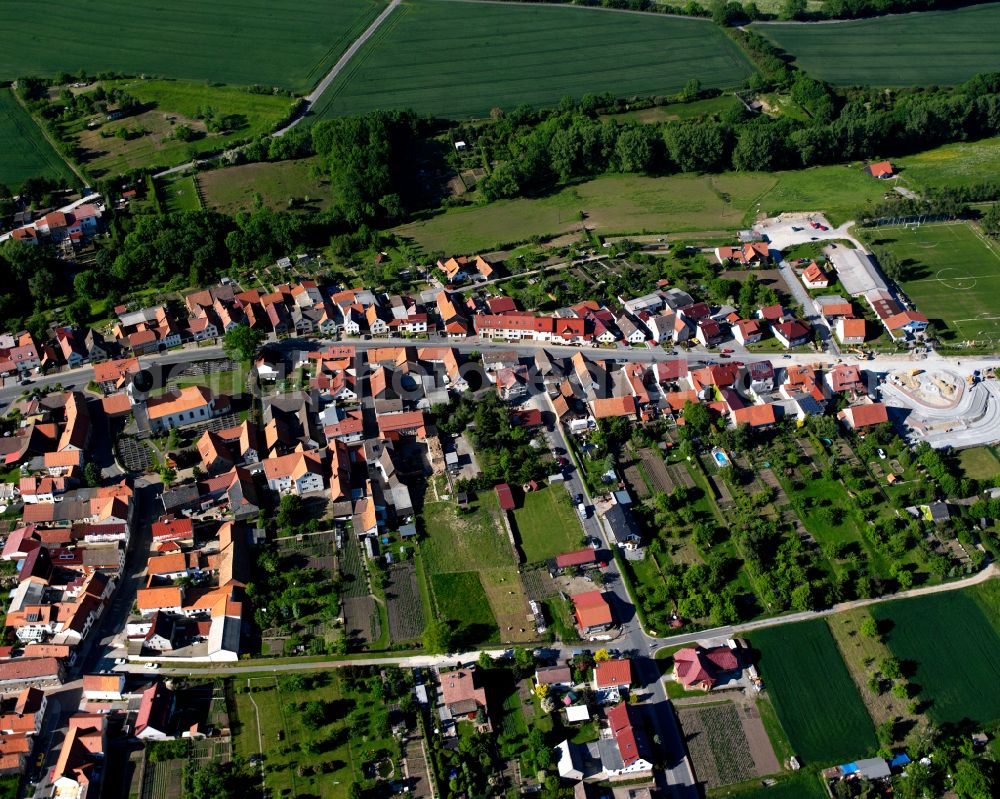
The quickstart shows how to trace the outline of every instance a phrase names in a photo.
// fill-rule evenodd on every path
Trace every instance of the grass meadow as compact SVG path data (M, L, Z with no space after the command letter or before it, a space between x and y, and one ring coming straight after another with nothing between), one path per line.
M759 669L778 716L796 754L807 763L825 765L853 760L876 747L874 727L825 621L819 619L755 631L751 639L754 648L761 652Z
M28 114L19 104L10 89L4 87L0 92L0 183L16 192L27 179L32 177L63 178L71 182L76 182L76 178L65 162L43 136L42 132Z
M926 714L936 723L957 722L967 718L982 724L1000 719L1000 693L995 689L1000 682L1000 635L983 610L995 605L995 595L985 594L980 602L968 591L956 591L873 606L871 615L890 628L885 637L888 647L903 664L905 672L912 671L911 682L920 688L920 701L931 702Z
M528 563L546 560L564 552L580 549L582 532L578 517L572 506L569 495L562 487L553 485L524 495L523 503L513 513L522 550Z
M169 213L200 210L202 206L199 196L195 177L190 174L159 182L158 191L162 199L164 210Z
M1000 173L1000 138L990 138L972 142L958 142L893 160L894 165L900 170L901 180L918 190L934 187L966 187L980 184L990 175Z
M824 787L820 777L813 770L779 774L775 785L763 786L759 779L742 786L731 786L713 791L711 795L714 799L725 797L729 799L826 799L829 795Z
M893 252L905 266L908 275L900 284L918 310L926 315L945 336L959 341L995 339L1000 333L1000 248L970 223L949 223L907 228L895 227L875 230L872 234L872 242Z
M226 84L274 86L301 92L311 89L386 5L380 0L338 0L334 3L304 4L283 0L218 0L211 3L183 0L164 3L150 1L93 0L83 9L67 0L55 0L44 9L52 19L72 20L71 26L41 24L37 15L26 14L14 0L0 0L0 80L12 80L25 75L53 76L63 71L77 73L82 69L91 74L104 71L212 81Z
M481 643L496 641L499 630L478 572L458 572L456 573L437 573L432 576L431 584L434 600L439 618L451 626L460 628L459 634L463 641Z
M681 174L656 178L633 175L608 175L565 188L546 197L498 201L482 206L473 205L455 209L396 228L397 233L413 240L427 251L488 251L504 243L525 241L534 236L550 236L581 228L581 212L586 214L586 225L603 235L616 234L714 232L721 237L731 236L731 230L748 222L758 213L774 214L800 210L823 210L835 225L845 221L858 207L881 199L885 187L864 176L859 167L829 166L791 172L706 175Z
M435 600L441 618L452 623L459 644L472 644L495 640L495 629L499 627L501 641L525 641L534 638L533 628L525 627L528 610L527 598L517 569L512 547L499 518L499 509L494 491L479 492L473 507L461 513L451 501L426 502L421 515L426 535L420 543L422 573Z
M321 167L318 157L298 160L252 163L199 173L197 177L205 202L208 206L223 213L234 215L241 210L251 210L258 195L265 207L275 210L287 210L293 201L296 206L318 210L324 209L332 203L331 190L328 180L314 175L314 168Z
M959 463L965 475L970 478L987 481L991 481L1000 474L1000 453L995 446L982 446L962 450L958 452Z
M707 20L654 17L562 6L454 2L450 0L410 0L395 11L321 97L313 111L320 116L354 114L380 108L410 108L422 114L456 118L487 116L493 107L512 108L518 105L553 106L563 97L610 91L619 96L668 94L679 91L692 78L698 78L705 87L732 88L752 73L752 66L722 31Z
M92 128L82 118L63 126L78 139L80 158L91 175L116 174L140 167L172 167L188 161L201 153L221 150L233 141L259 137L271 131L291 112L292 101L288 96L255 94L239 88L214 86L196 82L163 80L104 81L105 88L121 88L142 102L145 108L141 113ZM219 115L231 115L241 119L241 124L230 132L207 132L206 123L195 116L209 108ZM176 139L175 132L179 125L187 125L197 137L188 142ZM112 134L120 128L144 131L143 135L132 138L120 138Z
M885 86L942 85L961 83L978 73L1000 70L1000 4L994 3L944 11L921 12L826 24L765 23L754 25L752 29L766 37L795 58L797 65L814 77L836 85L859 85L872 84Z

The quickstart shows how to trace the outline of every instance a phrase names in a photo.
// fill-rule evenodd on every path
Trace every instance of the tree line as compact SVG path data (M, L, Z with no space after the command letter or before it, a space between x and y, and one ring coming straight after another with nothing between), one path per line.
M759 87L786 88L810 116L808 120L757 115L739 103L722 113L694 120L647 124L601 117L586 99L570 108L542 111L523 107L500 113L473 132L489 172L478 185L486 200L537 194L573 180L608 173L639 173L659 175L685 172L774 171L879 157L886 153L903 154L957 140L972 140L994 135L1000 128L1000 74L983 75L955 89L931 89L890 94L875 90L860 89L838 94L825 84L795 70L790 70L771 46L754 33L738 33L759 56L760 73L749 81Z

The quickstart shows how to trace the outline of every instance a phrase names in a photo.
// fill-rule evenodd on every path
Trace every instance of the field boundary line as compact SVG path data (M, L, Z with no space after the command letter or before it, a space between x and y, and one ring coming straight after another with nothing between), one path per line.
M338 60L308 95L304 97L304 107L296 117L284 127L274 132L271 136L280 137L299 124L308 112L316 103L366 42L393 13L400 5L402 0L392 0L389 4L363 32L351 43Z
M44 127L37 122L34 116L24 103L17 90L12 85L11 93L18 104L25 112L31 120L34 125L42 134L59 159L63 161L69 168L72 173L80 180L83 186L89 185L89 181L85 176L81 170L64 156L51 135Z

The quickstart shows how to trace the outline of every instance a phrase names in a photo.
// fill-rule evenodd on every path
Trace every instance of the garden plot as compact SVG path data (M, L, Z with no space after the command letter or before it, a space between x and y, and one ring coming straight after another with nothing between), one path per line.
M690 471L683 464L679 465L672 465L667 467L667 471L674 485L678 485L682 486L686 489L690 489L694 487L695 483Z
M374 599L370 595L356 597L348 597L343 600L343 610L345 630L345 637L357 645L367 645L381 638L381 625L378 610Z
M388 571L385 588L390 639L392 643L415 640L421 637L425 624L424 611L420 595L416 570L412 561L393 565Z
M727 701L720 704L684 706L677 711L687 747L693 761L697 777L708 789L743 782L758 775L749 743L743 730L737 705Z
M649 448L641 448L637 452L650 480L654 491L668 493L673 489L674 484L668 472L663 458L656 452Z

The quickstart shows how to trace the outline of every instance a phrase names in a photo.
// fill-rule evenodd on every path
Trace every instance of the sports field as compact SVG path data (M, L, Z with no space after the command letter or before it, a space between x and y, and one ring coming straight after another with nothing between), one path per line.
M693 77L706 87L735 87L753 71L748 61L718 27L705 20L670 18L560 6L432 0L409 0L389 18L320 99L314 111L321 116L359 113L379 108L410 108L418 112L456 118L487 116L493 107L511 108L520 104L553 105L563 97L610 91L617 96L666 94L680 90Z
M779 47L795 57L797 65L814 77L838 85L865 85L901 86L960 83L979 73L1000 70L1000 3L943 11L905 14L827 24L767 23L754 25L753 29L770 39Z
M912 682L922 688L918 699L931 702L926 714L936 723L957 722L967 718L982 724L1000 719L1000 663L1000 635L984 614L983 606L966 591L955 592L872 606L875 619L892 621L885 641L893 653L904 664L916 664Z
M16 0L0 0L0 81L27 75L52 76L61 71L77 73L84 68L89 74L106 71L214 81L227 84L276 86L297 91L309 90L384 7L384 0L338 0L333 3L304 4L285 0L215 0L210 3L182 0L163 3L152 0L92 0L84 7L66 0L55 0L44 7L47 19L71 21L66 24L46 24L35 14L27 14Z
M900 284L918 310L927 316L940 331L951 331L951 337L958 341L995 339L1000 333L1000 247L981 234L977 228L967 222L906 227L881 228L873 233L873 243L892 251L906 267L908 277Z
M6 185L13 191L19 189L25 180L32 177L63 178L75 184L76 179L66 164L44 137L41 131L16 100L10 89L0 89L0 184Z
M433 217L398 228L396 232L422 245L429 252L490 250L503 243L525 241L536 235L553 235L581 228L580 211L587 213L586 225L602 234L678 233L716 231L718 236L728 236L731 230L747 223L758 213L776 214L789 211L822 210L834 225L844 222L855 209L882 197L885 187L865 177L857 167L828 166L790 172L707 175L682 174L656 178L633 175L608 175L573 186L543 198L519 199L453 209Z
M821 619L755 631L751 640L753 647L761 652L759 669L778 716L796 754L807 763L824 765L852 760L875 748L876 744L873 725L825 621Z

